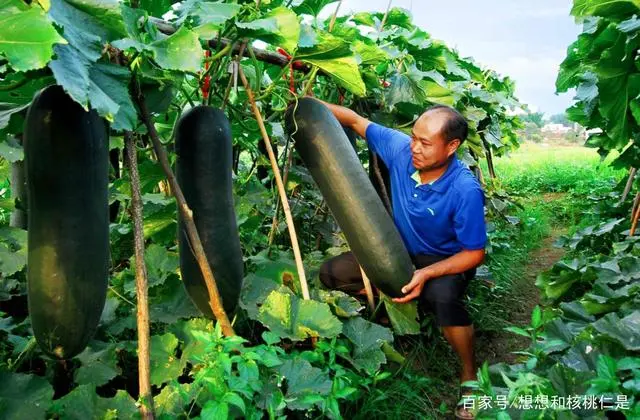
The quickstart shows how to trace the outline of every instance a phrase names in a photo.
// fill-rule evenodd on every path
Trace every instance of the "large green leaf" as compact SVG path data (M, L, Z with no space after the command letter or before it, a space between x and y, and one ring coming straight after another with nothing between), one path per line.
M70 45L57 45L54 49L56 57L49 65L55 77L57 84L62 86L69 95L86 109L88 109L89 97L89 74L91 63L79 50Z
M63 27L64 38L81 52L89 61L95 61L101 56L104 45L108 42L126 37L127 33L122 14L121 3L117 0L84 1L80 0L52 0L49 14L55 23Z
M116 344L93 341L82 353L77 356L82 364L75 373L75 381L79 384L90 384L96 386L103 385L121 373L121 369L117 366L118 360L116 349Z
M201 46L198 36L196 33L182 26L177 32L165 39L154 42L150 45L154 52L155 60L163 69L196 72L200 70L204 55L204 51Z
M111 127L115 130L133 130L137 122L137 113L129 94L128 86L131 75L128 69L123 67L110 64L96 63L89 69L89 101L92 108L96 110L99 114L111 123Z
M282 365L277 368L278 372L286 379L287 387L287 391L286 396L289 401L287 407L294 409L307 409L320 402L322 398L330 393L332 386L331 378L324 372L321 369L313 367L309 362L301 358L296 358L291 360L286 360ZM312 399L313 403L305 402L305 397L316 397ZM317 397L321 397L319 402Z
M640 351L640 311L636 311L621 319L614 313L607 314L591 325L600 333L622 344L624 348L630 351Z
M400 103L407 103L415 105L420 105L426 101L427 97L422 83L422 74L416 70L402 73L397 73L389 78L390 87L385 92L385 99L388 106L393 107Z
M175 335L169 333L162 335L155 335L151 337L151 384L159 386L166 382L176 379L181 375L186 364L186 360L177 359L175 352L179 342Z
M51 404L54 395L52 387L45 378L39 376L5 372L0 372L0 382L2 385L0 388L0 411L3 419L10 420L17 420L43 418L45 417L45 413Z
M298 16L291 10L284 7L279 7L268 12L263 18L249 22L239 22L235 24L240 30L240 34L246 36L259 39L276 47L281 47L290 53L293 53L297 47L300 34L300 24L298 20Z
M403 304L394 302L386 295L381 298L385 305L386 310L388 314L395 333L401 335L420 334L420 325L417 320L418 316L417 304L414 302L405 303Z
M286 287L280 287L280 289L271 292L259 310L258 319L273 332L284 338L289 338L293 340L303 340L308 337L336 337L342 330L342 323L332 313L327 304L311 300L304 300L296 296Z
M344 324L343 329L343 333L354 345L354 349L352 355L352 361L357 368L372 373L378 370L382 364L386 362L386 358L384 352L380 349L385 342L389 343L393 342L393 334L389 329L370 322L360 317L355 317L347 320Z
M304 0L301 4L293 8L294 11L299 14L307 14L312 16L317 17L324 8L328 5L337 2L337 0Z
M71 392L63 397L53 402L52 411L61 418L71 420L85 420L90 412L92 418L109 419L120 418L118 419L133 418L137 413L136 404L132 397L124 390L118 390L116 394L113 398L103 398L98 396L95 391L95 386L89 385L80 385Z
M359 71L358 65L355 57L348 42L343 39L322 31L317 31L314 43L311 47L301 47L296 55L299 60L319 67L325 73L331 76L336 83L358 96L364 96L366 89Z
M241 9L241 5L231 3L207 2L199 0L182 2L177 14L182 18L177 21L180 22L186 18L189 19L194 27L194 31L200 38L209 39L215 37L218 30L229 20L235 17Z
M577 17L591 16L616 17L627 17L640 12L640 0L574 0L574 2L571 14Z
M390 58L388 53L376 45L368 44L360 40L356 40L352 45L353 50L356 52L358 60L360 65L375 65L385 61Z
M260 307L271 293L280 287L280 284L269 278L262 277L251 273L244 279L239 303L240 307L247 311L248 316L252 319L258 319Z
M43 10L39 6L27 7L21 0L0 0L0 7L0 53L6 57L14 70L21 72L42 68L46 66L53 54L53 45L59 43L66 43L46 17Z

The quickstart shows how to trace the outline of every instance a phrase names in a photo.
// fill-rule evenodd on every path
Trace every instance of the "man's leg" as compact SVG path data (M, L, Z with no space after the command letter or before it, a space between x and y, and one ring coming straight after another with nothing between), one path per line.
M330 259L324 262L320 268L319 277L320 281L329 289L335 290L339 290L351 295L357 295L363 293L364 285L359 266L354 255L350 252L346 252Z
M462 369L460 377L462 382L475 379L474 336L474 330L468 313L464 305L463 298L469 279L464 275L449 275L427 281L422 293L422 303L434 312L437 323L442 329L443 334L460 358Z
M454 326L442 327L443 334L452 347L456 352L460 358L462 366L461 376L460 374L461 383L471 380L476 380L476 373L474 349L474 332L473 325L468 326Z

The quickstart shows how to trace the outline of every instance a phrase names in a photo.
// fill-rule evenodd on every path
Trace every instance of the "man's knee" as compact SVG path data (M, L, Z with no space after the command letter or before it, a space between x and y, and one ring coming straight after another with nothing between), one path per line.
M471 320L465 306L463 301L467 283L466 278L462 275L451 275L427 281L423 290L421 297L422 303L427 310L431 310L436 317L437 324L442 327L449 326L464 326L471 325Z
M360 272L359 266L355 258L351 252L347 252L332 258L324 262L321 267L319 273L319 278L322 284L326 287L333 290L340 290L349 293L356 293L363 288L362 278Z

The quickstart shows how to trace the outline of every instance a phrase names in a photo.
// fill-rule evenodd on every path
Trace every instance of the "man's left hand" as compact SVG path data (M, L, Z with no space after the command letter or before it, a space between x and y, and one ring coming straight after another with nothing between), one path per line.
M397 303L406 303L420 296L425 283L427 281L433 277L431 272L430 267L426 267L415 271L411 281L406 285L402 288L402 292L405 293L405 297L391 299Z

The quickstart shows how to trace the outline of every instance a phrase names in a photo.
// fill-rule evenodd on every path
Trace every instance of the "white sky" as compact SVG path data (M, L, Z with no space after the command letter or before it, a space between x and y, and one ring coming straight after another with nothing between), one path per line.
M566 49L576 38L581 28L575 24L570 14L571 0L400 0L393 0L392 7L401 7L411 10L416 24L436 38L444 41L451 47L458 50L461 56L471 56L479 63L515 80L516 84L516 93L521 102L527 103L533 111L542 111L549 115L563 112L571 104L573 93L555 96L555 81L559 65L565 57ZM352 11L385 11L389 0L343 0L340 15ZM327 6L322 15L334 10L336 4Z

